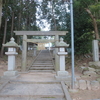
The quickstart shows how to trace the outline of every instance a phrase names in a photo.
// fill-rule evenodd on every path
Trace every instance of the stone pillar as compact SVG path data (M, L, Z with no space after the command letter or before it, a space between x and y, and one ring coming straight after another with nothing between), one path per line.
M59 50L58 54L60 57L59 56L60 60L60 71L65 71L65 55L67 55L67 52L65 52L64 48L59 48ZM62 52L63 52L63 53L62 54Z
M23 35L23 42L22 55L22 71L26 71L27 63L27 43L26 39L27 41L27 36L25 35Z
M57 55L58 51L58 48L55 48L55 71L59 71L59 56ZM59 37L58 35L55 35L55 45L58 43Z
M36 56L37 52L37 46L35 44L33 47L33 56Z
M92 42L93 54L93 61L96 61L94 62L99 61L99 49L98 44L98 40L93 40Z
M13 51L13 48L8 48L8 52L5 52L6 55L8 55L8 71L14 71L16 67L15 66L15 55L19 54L14 50L16 52L10 52Z

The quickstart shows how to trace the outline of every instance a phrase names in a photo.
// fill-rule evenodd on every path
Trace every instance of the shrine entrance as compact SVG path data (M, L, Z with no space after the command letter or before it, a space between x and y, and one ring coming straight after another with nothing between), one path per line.
M23 36L23 41L22 56L22 66L21 67L22 71L24 71L25 73L27 65L27 59L26 61L27 57L27 42L37 43L41 43L54 42L55 44L56 46L56 44L59 40L59 36L61 36L66 35L67 31L14 31L15 34L21 36ZM38 36L55 36L54 40L40 39L29 39L28 40L27 35ZM55 48L55 58L54 69L55 71L59 71L59 56L57 55L58 49L59 48Z

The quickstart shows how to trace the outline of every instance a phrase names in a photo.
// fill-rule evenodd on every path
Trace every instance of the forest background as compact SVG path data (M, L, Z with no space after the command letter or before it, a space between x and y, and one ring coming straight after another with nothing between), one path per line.
M68 0L0 0L0 46L1 56L3 55L4 49L1 45L9 41L11 37L14 37L17 43L20 44L21 44L22 37L20 37L16 36L13 32L14 30L19 31L17 30L23 31L21 30L34 31L41 31L47 29L45 30L56 31L68 31L68 35L67 33L66 36L63 36L65 42L69 43L70 45L71 41L71 34L70 10L70 1ZM93 39L97 39L99 42L100 24L100 0L74 0L74 4L73 2L74 8L73 7L74 13L74 36L75 54L79 54L77 55L91 53L92 49L92 41ZM42 38L38 36L36 36L38 37L30 36L27 38Z

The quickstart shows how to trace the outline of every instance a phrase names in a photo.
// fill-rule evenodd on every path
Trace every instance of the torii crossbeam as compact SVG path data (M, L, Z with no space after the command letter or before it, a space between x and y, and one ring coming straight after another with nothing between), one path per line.
M62 35L67 35L65 34L69 32L67 31L15 31L13 32L17 35L28 35L41 36L49 36Z

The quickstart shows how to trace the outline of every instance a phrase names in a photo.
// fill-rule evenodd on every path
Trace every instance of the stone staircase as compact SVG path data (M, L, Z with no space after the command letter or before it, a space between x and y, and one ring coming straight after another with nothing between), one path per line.
M52 58L49 50L42 50L42 52L41 50L39 54L33 62L33 63L29 69L31 71L54 71L54 66Z

